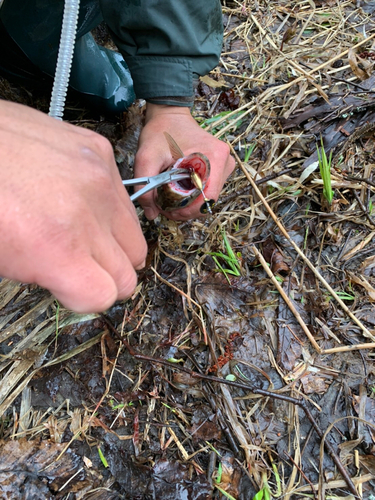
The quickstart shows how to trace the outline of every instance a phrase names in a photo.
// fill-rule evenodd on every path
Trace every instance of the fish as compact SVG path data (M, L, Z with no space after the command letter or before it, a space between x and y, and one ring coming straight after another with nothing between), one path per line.
M188 206L202 193L207 210L204 210L204 204L200 212L210 211L215 200L209 200L205 195L203 191L210 176L210 163L207 157L203 154L198 152L185 156L180 148L170 134L164 132L174 163L168 168L172 170L181 169L186 169L191 171L191 178L185 179L181 181L176 181L160 186L157 190L157 195L156 204L162 210L168 212Z

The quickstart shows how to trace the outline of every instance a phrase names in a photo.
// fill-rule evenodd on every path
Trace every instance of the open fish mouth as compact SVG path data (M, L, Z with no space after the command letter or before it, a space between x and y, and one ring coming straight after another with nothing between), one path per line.
M156 203L161 210L170 211L189 206L198 196L202 194L210 175L210 163L207 157L200 153L192 153L186 157L174 139L166 132L163 133L169 146L171 155L175 163L169 168L172 170L184 169L190 171L192 175L191 179L187 178L180 181L176 181L160 186L157 191L157 198Z
M158 187L157 205L164 211L171 211L180 208L184 208L190 205L202 192L196 187L191 179L187 178L180 181L174 181L168 184ZM200 153L193 153L185 157L178 159L176 163L170 168L173 170L181 169L190 170L198 175L202 182L203 189L204 189L208 180L210 173L210 163L207 157Z

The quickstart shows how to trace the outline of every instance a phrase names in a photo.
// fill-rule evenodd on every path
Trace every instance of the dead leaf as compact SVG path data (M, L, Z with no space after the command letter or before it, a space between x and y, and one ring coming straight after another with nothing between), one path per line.
M308 373L300 379L303 385L305 395L306 394L322 394L326 392L327 388L325 379L315 374L312 373Z
M349 49L348 56L348 61L351 68L354 74L362 81L367 79L371 76L372 70L374 63L368 60L364 59L360 57L355 53L353 49Z
M227 454L221 458L222 472L220 486L224 491L232 496L232 498L238 498L239 492L239 486L241 475L238 467L235 462L234 457Z
M263 255L265 259L271 266L272 272L276 274L279 273L284 274L289 272L289 267L286 263L282 254L271 238L268 238L263 244L262 251L263 249Z
M225 80L221 78L218 81L214 79L207 75L200 77L200 81L204 83L210 87L215 88L227 87L229 86L225 81Z
M359 461L361 465L366 471L374 475L375 475L375 456L371 455L359 455Z
M371 255L371 256L365 259L362 263L360 268L362 273L363 273L367 274L374 266L375 268L375 255Z
M367 237L360 241L361 242L357 245L351 250L346 254L343 256L341 260L345 262L346 261L358 252L362 250L372 239L375 235L375 231L372 231Z
M363 287L368 293L368 294L370 301L375 302L375 290L373 286L362 276L358 276L352 273L348 272L349 278L350 276L351 281Z
M332 225L328 223L327 226L327 232L331 238L332 241L336 244L340 244L341 241L343 237L342 230L341 231L340 227L333 227Z
M221 440L221 430L218 425L215 418L215 421L211 421L207 420L203 422L198 422L193 425L190 430L190 434L192 435L194 443L200 440L204 441L211 440Z

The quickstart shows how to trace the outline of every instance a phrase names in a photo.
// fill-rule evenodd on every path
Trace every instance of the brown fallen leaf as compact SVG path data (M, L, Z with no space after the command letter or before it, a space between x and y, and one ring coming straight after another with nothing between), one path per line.
M239 492L239 484L241 476L238 466L235 461L233 456L226 454L221 458L222 472L220 486L223 490L234 498L238 498Z
M289 266L285 263L284 257L271 238L268 238L263 244L262 248L264 257L266 261L270 264L272 272L275 274L279 273L284 274L289 272Z
M375 456L371 455L359 455L359 461L362 467L368 472L374 475L375 475Z
M308 373L300 378L304 389L304 394L323 394L326 392L327 388L326 380L318 375L312 373Z
M208 421L194 423L190 430L190 433L192 437L194 442L212 440L220 440L222 435L221 429L219 427L216 421L212 421L206 420Z
M229 86L222 77L221 79L220 77L219 81L218 81L207 75L200 77L200 81L204 83L210 87L214 88L218 88L227 87Z
M362 276L358 276L353 273L349 272L348 273L351 281L363 287L368 292L368 296L370 300L370 301L375 302L375 288Z
M371 255L371 256L365 259L362 263L360 267L361 272L367 274L371 269L375 267L375 255Z
M332 241L336 244L340 244L341 240L342 241L343 236L342 229L341 231L340 227L333 227L329 222L327 225L327 233L331 238Z
M375 235L375 231L372 231L367 237L360 241L361 242L343 256L341 260L345 262L346 261L358 252L362 250L372 239Z
M349 49L348 54L348 61L351 68L354 74L362 81L368 79L371 75L374 63L366 59L361 58L355 53L353 49Z

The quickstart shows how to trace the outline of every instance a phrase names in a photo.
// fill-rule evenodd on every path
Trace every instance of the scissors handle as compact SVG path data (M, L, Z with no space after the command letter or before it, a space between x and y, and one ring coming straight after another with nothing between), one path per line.
M178 181L192 177L191 176L191 172L186 169L177 169L164 172L155 176L147 177L142 177L123 181L124 186L130 186L141 185L145 184L145 186L130 197L131 201L134 201L148 192L162 185L167 184L174 181Z

